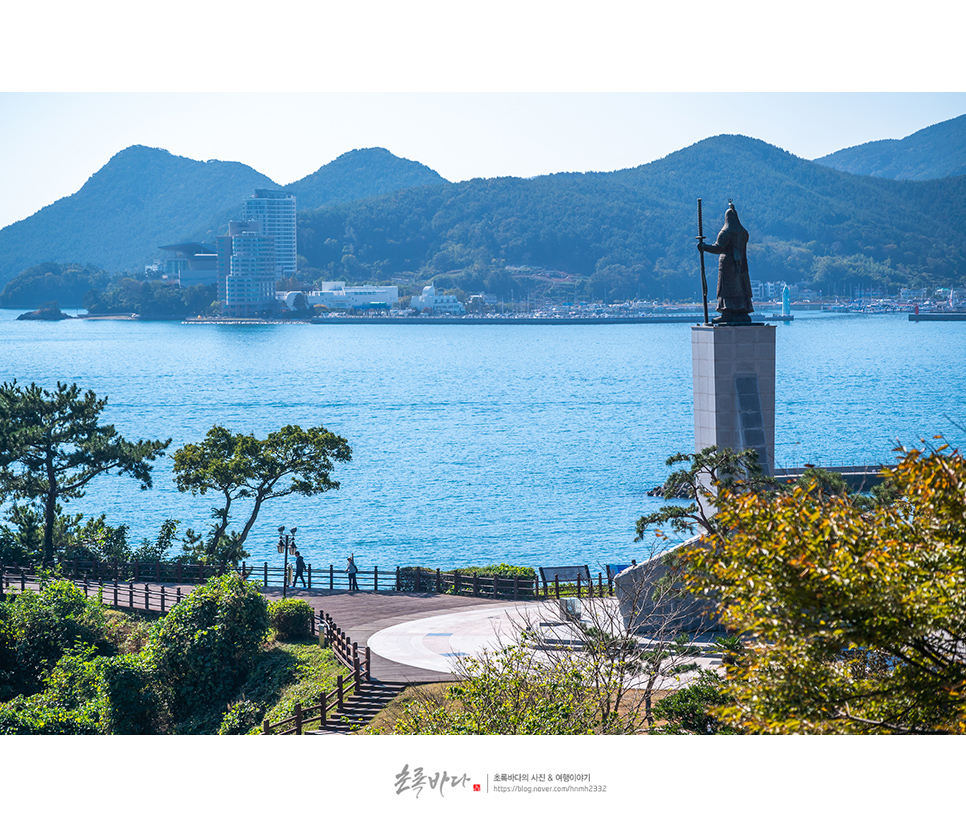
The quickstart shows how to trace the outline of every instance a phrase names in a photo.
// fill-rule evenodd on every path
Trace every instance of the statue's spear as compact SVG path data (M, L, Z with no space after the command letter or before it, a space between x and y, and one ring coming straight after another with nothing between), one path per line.
M708 300L708 291L705 268L704 251L699 249L704 317L704 324L709 325ZM702 203L701 198L697 198L698 227L698 233L697 239L699 244L704 243L702 211Z

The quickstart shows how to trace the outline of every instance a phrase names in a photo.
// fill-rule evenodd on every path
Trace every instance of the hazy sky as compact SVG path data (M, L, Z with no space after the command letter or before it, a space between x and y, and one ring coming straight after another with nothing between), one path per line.
M12 7L4 49L0 51L0 107L0 228L78 190L114 154L134 143L157 147L188 158L240 161L284 185L313 172L349 149L378 146L431 167L451 181L506 175L525 177L560 171L612 170L644 164L712 135L731 132L754 136L808 160L865 141L906 136L924 127L966 113L966 92L944 92L960 75L954 26L935 26L929 0L902 9L901 27L883 4L873 16L866 5L817 0L786 13L770 3L746 0L738 11L721 14L727 5L698 0L670 9L605 0L587 4L492 0L485 6L412 0L406 4L357 0L349 7L275 0L268 15L260 4L226 6L174 0L139 11L122 0L95 0L82 4L49 2Z

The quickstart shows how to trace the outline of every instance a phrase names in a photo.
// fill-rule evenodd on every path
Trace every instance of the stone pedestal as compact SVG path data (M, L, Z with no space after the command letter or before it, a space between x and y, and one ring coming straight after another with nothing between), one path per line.
M695 452L712 445L737 451L756 449L764 475L774 474L776 328L771 325L700 325L692 327L692 348Z

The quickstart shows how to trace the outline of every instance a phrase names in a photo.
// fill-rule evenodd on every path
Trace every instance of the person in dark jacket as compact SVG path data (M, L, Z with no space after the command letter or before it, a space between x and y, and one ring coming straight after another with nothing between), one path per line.
M306 579L304 575L305 563L298 550L295 555L296 555L295 573L291 584L293 588L301 577L303 583L303 587L307 587Z
M698 250L719 255L717 294L717 312L720 314L713 319L714 324L747 323L751 321L750 314L753 310L752 295L747 259L748 232L740 223L734 204L730 200L723 225L714 244L698 243Z

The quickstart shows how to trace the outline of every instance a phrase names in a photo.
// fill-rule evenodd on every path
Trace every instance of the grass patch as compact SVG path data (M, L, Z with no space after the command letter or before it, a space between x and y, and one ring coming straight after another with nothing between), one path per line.
M247 687L246 697L251 700L258 700L266 704L263 718L273 723L292 716L297 702L306 707L318 703L322 693L334 689L338 675L344 673L344 667L339 663L331 649L322 649L316 640L310 639L289 642L275 641L267 652L264 666L256 670L250 678L257 685ZM254 730L258 731L261 725L260 721Z

